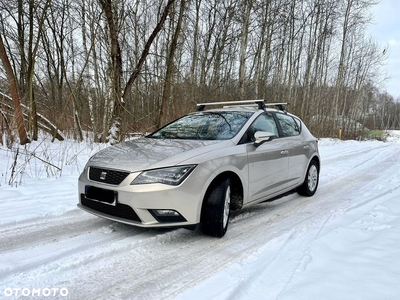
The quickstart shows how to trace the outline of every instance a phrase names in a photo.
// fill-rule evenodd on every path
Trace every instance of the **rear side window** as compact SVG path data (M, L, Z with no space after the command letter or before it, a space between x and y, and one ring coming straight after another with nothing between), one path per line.
M277 113L276 115L278 119L282 129L284 138L285 137L296 136L300 134L300 129L297 122L296 122L294 118L288 115Z

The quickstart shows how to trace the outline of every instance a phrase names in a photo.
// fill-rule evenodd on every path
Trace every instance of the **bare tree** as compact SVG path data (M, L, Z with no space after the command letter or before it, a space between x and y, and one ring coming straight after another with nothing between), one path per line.
M161 1L91 0L14 1L0 0L3 53L8 59L10 68L0 68L0 90L10 89L11 80L5 80L11 70L14 75L24 120L29 124L27 135L36 138L35 123L45 116L55 123L47 128L72 129L76 138L83 139L84 130L93 131L96 141L115 143L121 140L127 132L135 130L148 131L193 108L193 103L250 97L263 98L273 101L290 101L290 109L304 119L318 135L335 135L339 126L344 126L349 136L357 129L356 123L382 127L394 126L398 119L394 112L398 111L390 98L382 96L379 90L381 62L386 58L381 49L366 38L364 28L368 21L368 8L378 0L239 0L165 0ZM9 115L8 107L3 115Z
M239 98L244 100L245 94L245 81L246 69L247 43L249 32L249 28L250 16L252 8L253 2L252 0L245 0L243 6L246 8L244 9L243 22L241 36L240 48L239 67Z
M19 133L20 144L23 145L30 142L27 136L26 129L24 123L20 101L20 98L18 90L18 84L13 70L8 57L6 51L3 40L2 34L0 32L0 59L1 59L9 81L10 85L10 90L11 96L13 100L15 112L15 122L17 127L18 135Z
M164 84L163 93L159 116L157 124L157 128L166 123L167 123L168 117L167 115L168 113L169 100L173 84L175 67L174 64L176 50L179 36L181 31L183 15L184 15L186 0L181 0L180 5L179 13L174 34L169 48L169 53L167 61L167 67Z
M139 75L150 49L150 47L155 38L162 28L171 7L175 0L169 0L164 8L160 19L147 41L134 71L132 73L128 80L122 93L121 81L122 73L122 60L120 43L118 38L119 32L118 25L118 18L116 11L115 3L111 0L99 0L99 2L105 15L109 32L110 46L110 54L111 64L110 73L111 81L110 96L112 100L112 112L113 120L110 128L108 140L113 144L119 142L121 138L120 129L122 117L124 110L125 102L129 97L133 83Z

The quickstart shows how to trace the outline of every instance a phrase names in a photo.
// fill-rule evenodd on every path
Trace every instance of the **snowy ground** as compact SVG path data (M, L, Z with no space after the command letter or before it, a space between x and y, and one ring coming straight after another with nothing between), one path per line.
M0 299L219 299L400 299L400 131L393 131L387 142L367 141L363 142L322 139L319 144L323 164L319 189L315 197L307 198L292 194L275 201L255 205L233 215L226 236L220 239L203 236L201 232L182 229L168 230L148 230L115 223L92 216L76 208L77 199L77 177L89 156L98 150L100 146L89 146L84 143L65 142L52 144L45 140L20 149L17 158L18 163L14 166L16 152L0 147Z

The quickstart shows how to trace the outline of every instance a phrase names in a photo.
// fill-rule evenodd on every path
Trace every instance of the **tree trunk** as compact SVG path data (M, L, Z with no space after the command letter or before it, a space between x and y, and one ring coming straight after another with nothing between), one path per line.
M247 43L249 31L249 23L250 15L252 7L252 1L245 1L246 5L246 9L245 13L243 17L243 29L241 35L240 54L239 63L240 61L239 70L239 95L240 99L244 99L245 95L245 83L246 63Z
M160 19L152 33L148 39L145 46L143 50L140 58L133 73L131 75L124 89L123 95L123 99L126 100L129 96L134 82L139 75L150 49L150 47L158 33L160 32L167 17L170 9L173 4L175 0L169 0L167 4L164 9L163 13Z
M199 32L200 10L202 0L196 0L195 3L195 16L196 16L194 28L193 39L193 54L191 62L190 74L190 78L189 79L192 86L191 88L192 88L198 83L197 78L196 71L199 60L198 59L198 52ZM192 94L194 94L193 91Z
M113 106L112 120L109 132L108 140L112 145L118 143L121 138L121 122L124 109L124 103L122 100L121 79L122 75L122 63L121 50L118 38L119 31L118 28L118 18L115 14L112 0L98 0L106 17L109 32L110 46L110 56L111 60L110 73L111 83L109 96L114 105Z
M122 61L120 45L118 39L118 29L117 27L118 21L113 10L113 0L98 0L106 17L108 26L111 51L111 96L113 104L112 109L112 113L113 119L110 127L108 140L112 144L118 143L122 137L121 132L122 118L125 107L125 103L128 99L130 95L132 87L142 68L149 52L151 46L156 36L160 32L167 17L171 6L172 6L175 0L169 0L164 9L161 18L153 31L147 41L135 69L129 78L122 94L121 84L122 72Z
M17 127L20 140L20 144L23 145L30 142L27 136L25 125L24 125L22 112L18 90L18 85L11 65L4 46L2 35L0 33L0 59L2 60L4 68L7 74L8 79L10 83L10 92L14 103L15 115L15 120Z
M180 34L183 16L185 8L185 4L186 0L181 0L179 15L174 35L171 43L170 48L169 54L167 62L167 68L165 78L164 87L161 106L157 123L157 128L167 123L168 117L167 112L168 114L168 104L171 92L172 86L174 67L174 61L176 49L178 41L178 38Z

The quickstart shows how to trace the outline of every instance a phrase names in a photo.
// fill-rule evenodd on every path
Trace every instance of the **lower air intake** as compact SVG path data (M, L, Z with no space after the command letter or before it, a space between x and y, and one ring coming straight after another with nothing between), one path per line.
M138 216L133 209L129 206L124 204L118 203L114 206L107 204L105 204L91 200L87 199L84 195L85 194L81 194L81 204L84 206L99 212L113 216L121 218L138 222L142 222Z

